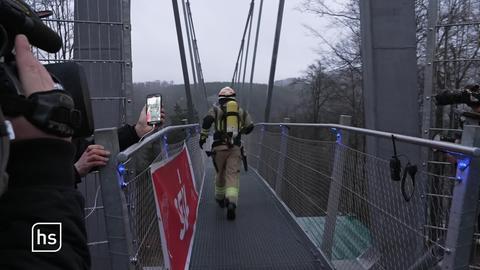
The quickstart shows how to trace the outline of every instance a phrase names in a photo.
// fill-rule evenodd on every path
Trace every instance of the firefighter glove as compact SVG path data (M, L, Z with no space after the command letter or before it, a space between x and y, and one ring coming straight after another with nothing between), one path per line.
M203 146L206 142L207 136L203 134L202 133L200 137L199 144L200 148L203 149Z

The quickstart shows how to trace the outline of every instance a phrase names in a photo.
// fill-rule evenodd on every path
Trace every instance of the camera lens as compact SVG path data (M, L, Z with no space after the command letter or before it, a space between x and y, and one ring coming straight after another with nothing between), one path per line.
M448 90L442 92L434 97L435 103L437 105L444 106L442 105L461 104L465 103L466 104L470 102L470 94L467 90L461 91L452 91Z

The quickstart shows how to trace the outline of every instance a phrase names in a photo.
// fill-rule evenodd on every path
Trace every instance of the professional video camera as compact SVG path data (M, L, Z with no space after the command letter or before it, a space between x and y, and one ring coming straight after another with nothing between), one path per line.
M14 55L12 51L14 47L15 36L19 34L25 34L32 45L51 53L58 52L62 46L61 38L41 21L40 17L50 16L52 12L46 11L35 13L23 0L0 0L0 196L5 192L8 182L5 171L9 156L9 140L13 138L13 130L9 122L5 120L4 115L12 117L22 115L38 128L47 133L62 137L90 136L93 132L93 120L88 89L85 75L81 67L74 63L66 63L54 64L45 66L55 82L55 88L50 91L38 92L26 97L22 95L23 90L18 78Z
M6 116L14 117L22 115L38 128L47 133L62 137L71 137L90 136L93 132L93 121L86 78L82 68L76 63L69 63L51 64L45 66L56 83L55 88L51 91L34 93L27 98L22 95L23 92L17 74L13 52L15 36L19 34L25 34L32 45L50 53L58 52L62 46L62 41L59 35L57 34L41 21L41 17L51 16L50 11L34 12L23 0L0 0L0 106Z
M480 106L480 85L467 85L464 89L460 91L456 91L448 90L442 92L435 96L434 96L436 105L441 105L464 104L470 106Z
M470 107L472 111L465 110L464 107L453 109L453 116L459 123L459 125L462 129L464 124L471 125L479 125L480 121L480 115L479 111L480 105L480 85L476 84L464 86L464 89L457 91L447 90L440 93L434 97L435 104L441 106L446 105L465 104Z

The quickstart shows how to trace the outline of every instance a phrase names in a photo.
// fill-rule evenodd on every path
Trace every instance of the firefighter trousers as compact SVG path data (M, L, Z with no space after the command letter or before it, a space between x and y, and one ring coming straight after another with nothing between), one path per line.
M222 199L226 198L231 202L237 204L238 202L239 189L240 169L241 164L242 160L241 151L239 146L234 146L230 148L222 145L214 148L215 155L214 160L216 166L217 172L215 183L215 199Z

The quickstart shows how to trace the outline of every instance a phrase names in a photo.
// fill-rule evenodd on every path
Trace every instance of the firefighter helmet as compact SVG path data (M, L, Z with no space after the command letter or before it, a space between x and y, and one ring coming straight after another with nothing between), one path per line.
M235 99L235 95L236 95L235 91L233 89L229 87L223 87L218 94L218 98L220 99L224 98Z

